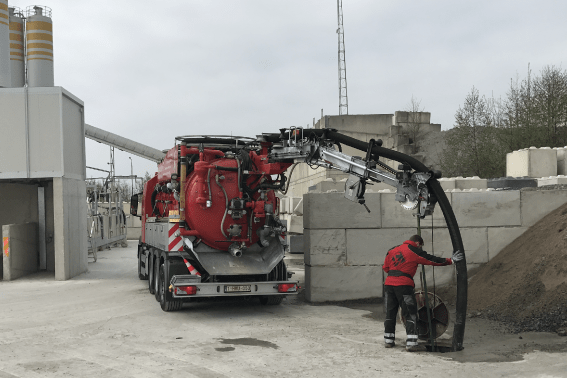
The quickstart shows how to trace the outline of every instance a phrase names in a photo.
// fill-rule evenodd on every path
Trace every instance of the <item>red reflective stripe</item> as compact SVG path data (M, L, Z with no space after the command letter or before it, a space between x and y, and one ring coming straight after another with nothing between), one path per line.
M171 242L170 242L168 250L170 251L177 250L182 250L182 245L181 243L181 247L176 249L174 248L182 241L181 237L177 237Z
M170 227L169 234L170 239L179 228L179 224L178 223L174 223L174 224L171 228Z

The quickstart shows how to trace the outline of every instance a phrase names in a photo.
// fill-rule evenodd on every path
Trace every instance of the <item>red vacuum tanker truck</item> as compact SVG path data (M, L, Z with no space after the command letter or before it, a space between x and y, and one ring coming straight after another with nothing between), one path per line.
M177 137L176 146L168 151L155 176L144 185L143 193L133 196L131 213L142 218L142 233L138 248L138 274L140 279L148 280L150 293L154 294L164 311L178 310L183 303L205 297L232 296L255 296L264 304L278 305L286 295L297 294L297 282L290 280L292 273L287 270L284 260L286 227L278 218L279 199L273 191L285 189L286 177L284 173L293 162L271 162L268 156L271 143L240 137ZM142 209L138 214L139 203Z

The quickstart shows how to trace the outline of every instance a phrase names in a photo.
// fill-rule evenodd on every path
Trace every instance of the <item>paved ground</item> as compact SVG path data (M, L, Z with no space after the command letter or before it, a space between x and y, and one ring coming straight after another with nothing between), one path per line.
M277 306L263 306L255 301L219 301L190 304L176 313L163 313L152 295L147 293L147 281L137 280L135 244L130 241L130 247L101 252L97 263L89 263L89 272L69 281L58 282L48 275L41 274L11 282L0 282L0 378L25 377L277 377L418 377L427 376L492 377L503 376L526 377L567 377L567 338L551 334L511 334L504 332L499 324L470 318L465 337L465 351L441 354L422 353L409 354L401 347L384 349L382 343L382 308L380 304L362 302L337 305L310 305L302 301L301 296ZM405 334L399 331L397 340L400 345ZM303 280L303 271L296 268L298 279Z

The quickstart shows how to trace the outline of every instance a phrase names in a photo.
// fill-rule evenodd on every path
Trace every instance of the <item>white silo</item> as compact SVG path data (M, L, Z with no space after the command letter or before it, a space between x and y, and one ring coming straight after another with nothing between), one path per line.
M10 65L9 24L8 0L0 0L0 87L10 87L11 85Z
M53 44L53 39L51 13L50 7L35 5L26 8L26 53L27 71L28 87L49 87L54 86Z
M11 82L11 87L23 87L25 84L24 39L24 24L23 14L20 8L14 7L9 7L9 24L10 33L9 37L10 41L10 60Z

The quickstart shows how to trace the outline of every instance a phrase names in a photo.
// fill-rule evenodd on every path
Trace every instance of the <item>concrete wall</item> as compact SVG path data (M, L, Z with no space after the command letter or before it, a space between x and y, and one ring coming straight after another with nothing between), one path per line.
M83 105L82 101L61 87L37 87L33 88L0 88L0 132L3 139L11 142L5 143L0 150L0 178L12 179L17 178L37 178L64 177L79 179L84 179L86 166L84 151L84 136Z
M77 180L69 178L62 177L53 179L54 226L55 272L55 280L66 280L87 271L87 212L85 199L86 185L84 180Z
M0 227L9 224L38 223L38 205L37 184L4 183L0 182ZM3 270L2 267L3 262L0 258L0 275Z
M38 228L38 223L25 223L21 224L11 224L2 226L3 253L3 281L9 281L38 271L39 263Z
M366 202L371 211L370 215L362 206L343 198L343 193L308 193L303 198L304 224L304 244L307 300L317 302L356 299L380 296L383 279L381 267L387 252L390 248L403 242L416 232L417 222L411 211L403 210L395 200L393 192L367 193ZM465 190L454 189L446 192L460 227L469 270L487 262L534 224L550 212L567 202L567 190L539 190L528 188L521 191ZM433 218L433 234L431 230L431 216L424 219L421 224L425 250L438 256L450 257L453 251L452 245L441 210L436 206ZM427 282L432 283L434 270L436 285L455 282L454 266L434 268L426 267ZM419 274L414 279L419 287Z

